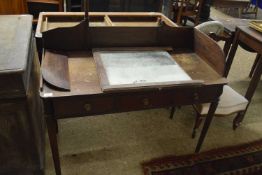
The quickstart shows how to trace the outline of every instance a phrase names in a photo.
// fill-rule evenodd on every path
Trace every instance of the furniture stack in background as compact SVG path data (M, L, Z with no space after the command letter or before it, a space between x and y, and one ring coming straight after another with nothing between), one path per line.
M200 22L200 17L201 11L203 4L204 1L202 0L197 0L193 1L189 0L174 0L173 9L174 13L173 20L179 25L181 24L186 25L187 21L188 20L189 20L195 24L193 25L198 25Z
M39 82L40 70L39 61L36 50L35 40L32 33L32 16L27 15L19 16L11 16L1 15L0 20L0 101L0 174L17 175L44 175L44 125L42 111L42 105L39 96Z
M257 0L219 0L213 0L213 6L220 9L225 13L232 16L240 18L246 18L245 14L246 15L254 14L254 18L257 18L258 7L259 1Z
M89 10L95 12L102 12L115 11L121 12L119 11L126 12L152 12L161 11L162 0L97 0L93 1L89 1ZM83 4L83 0L66 0L67 11L84 11Z
M28 12L28 13L33 15L34 17L34 22L37 22L38 16L40 12L58 11L63 11L63 0L27 0Z
M251 0L252 4L256 5L257 4L259 8L262 8L262 1L260 0Z
M1 0L0 3L0 15L7 14L22 14L27 12L27 9L26 0Z
M73 11L72 12L82 11L82 0L73 0L75 1L71 0L66 0L66 10L69 12Z
M62 0L1 0L0 3L0 15L2 15L7 14L5 15L14 14L28 14L28 13L34 16L34 18L33 22L36 23L38 19L38 16L40 12L60 11L63 11L63 7L64 1Z

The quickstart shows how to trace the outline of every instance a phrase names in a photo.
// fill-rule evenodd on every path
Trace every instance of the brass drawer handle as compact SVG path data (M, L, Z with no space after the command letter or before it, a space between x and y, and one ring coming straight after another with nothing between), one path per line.
M146 106L150 105L149 104L149 99L145 98L144 100L143 98L143 104Z
M194 93L194 100L199 100L199 94L198 93Z
M84 107L86 111L91 111L91 104L85 104Z

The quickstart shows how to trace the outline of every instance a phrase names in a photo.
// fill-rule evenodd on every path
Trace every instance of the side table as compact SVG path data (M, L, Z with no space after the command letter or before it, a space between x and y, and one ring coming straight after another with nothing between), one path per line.
M247 26L240 26L236 28L236 31L233 43L230 51L228 57L225 70L225 74L223 74L227 77L233 61L237 49L239 44L241 43L245 43L245 45L249 47L258 53L257 59L257 63L256 63L254 68L252 77L245 95L245 97L249 102L250 103L257 87L262 73L262 55L261 57L262 51L262 34ZM234 128L237 128L243 120L246 112L248 108L249 104L244 112L242 112L238 113L234 120Z

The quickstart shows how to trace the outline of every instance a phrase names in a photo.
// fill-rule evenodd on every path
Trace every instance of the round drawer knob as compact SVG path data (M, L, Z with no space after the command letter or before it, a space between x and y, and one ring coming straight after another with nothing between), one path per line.
M149 99L145 98L144 100L143 98L143 103L145 106L149 105Z
M91 104L85 104L84 107L86 111L91 111Z

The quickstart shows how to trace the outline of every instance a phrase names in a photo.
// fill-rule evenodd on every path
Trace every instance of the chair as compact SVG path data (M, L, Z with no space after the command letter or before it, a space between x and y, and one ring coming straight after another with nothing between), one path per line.
M195 25L198 25L200 20L200 15L203 2L203 0L175 0L173 6L174 15L174 19L179 26L183 21L183 25L186 25L187 21L188 20L192 21Z
M225 116L243 111L245 110L248 104L248 100L244 97L238 93L228 85L225 85L223 89L223 92L221 96L220 95L220 100L217 108L215 112L215 116ZM194 138L196 134L196 132L200 125L201 125L202 119L204 117L208 114L208 112L210 105L209 103L204 103L206 104L195 105L193 106L196 111L196 118L192 134L192 138Z
M225 85L223 89L223 93L220 97L219 103L215 112L215 116L225 116L243 111L245 110L248 104L248 100L233 89L229 86ZM210 38L215 38L222 34L223 34L224 30L223 24L217 21L211 21L209 22L203 23L195 27L195 28L208 35L212 37ZM199 128L203 119L208 113L210 105L210 103L204 103L206 104L201 104L193 105L194 108L196 112L196 118L195 123L193 128L192 137L193 138L195 137L197 129ZM170 119L174 117L173 116L175 108L173 107L171 111Z
M216 117L217 116L225 116L243 111L245 110L248 104L248 100L233 89L229 86L225 85L223 89L223 92L220 98L218 106L215 112ZM195 28L208 35L210 35L210 33L216 34L218 36L222 34L224 30L223 26L220 22L216 21L210 21L212 22L207 22L199 25L195 27ZM192 138L194 138L197 130L201 124L202 118L208 114L208 112L210 105L209 103L204 103L206 104L201 104L193 106L197 114L192 134Z
M219 41L224 41L225 43L223 49L225 55L225 59L226 58L230 49L232 41L232 36L224 31L224 28L222 23L218 21L210 21L201 24L195 27L200 30L204 33L206 34L214 40L218 42Z

